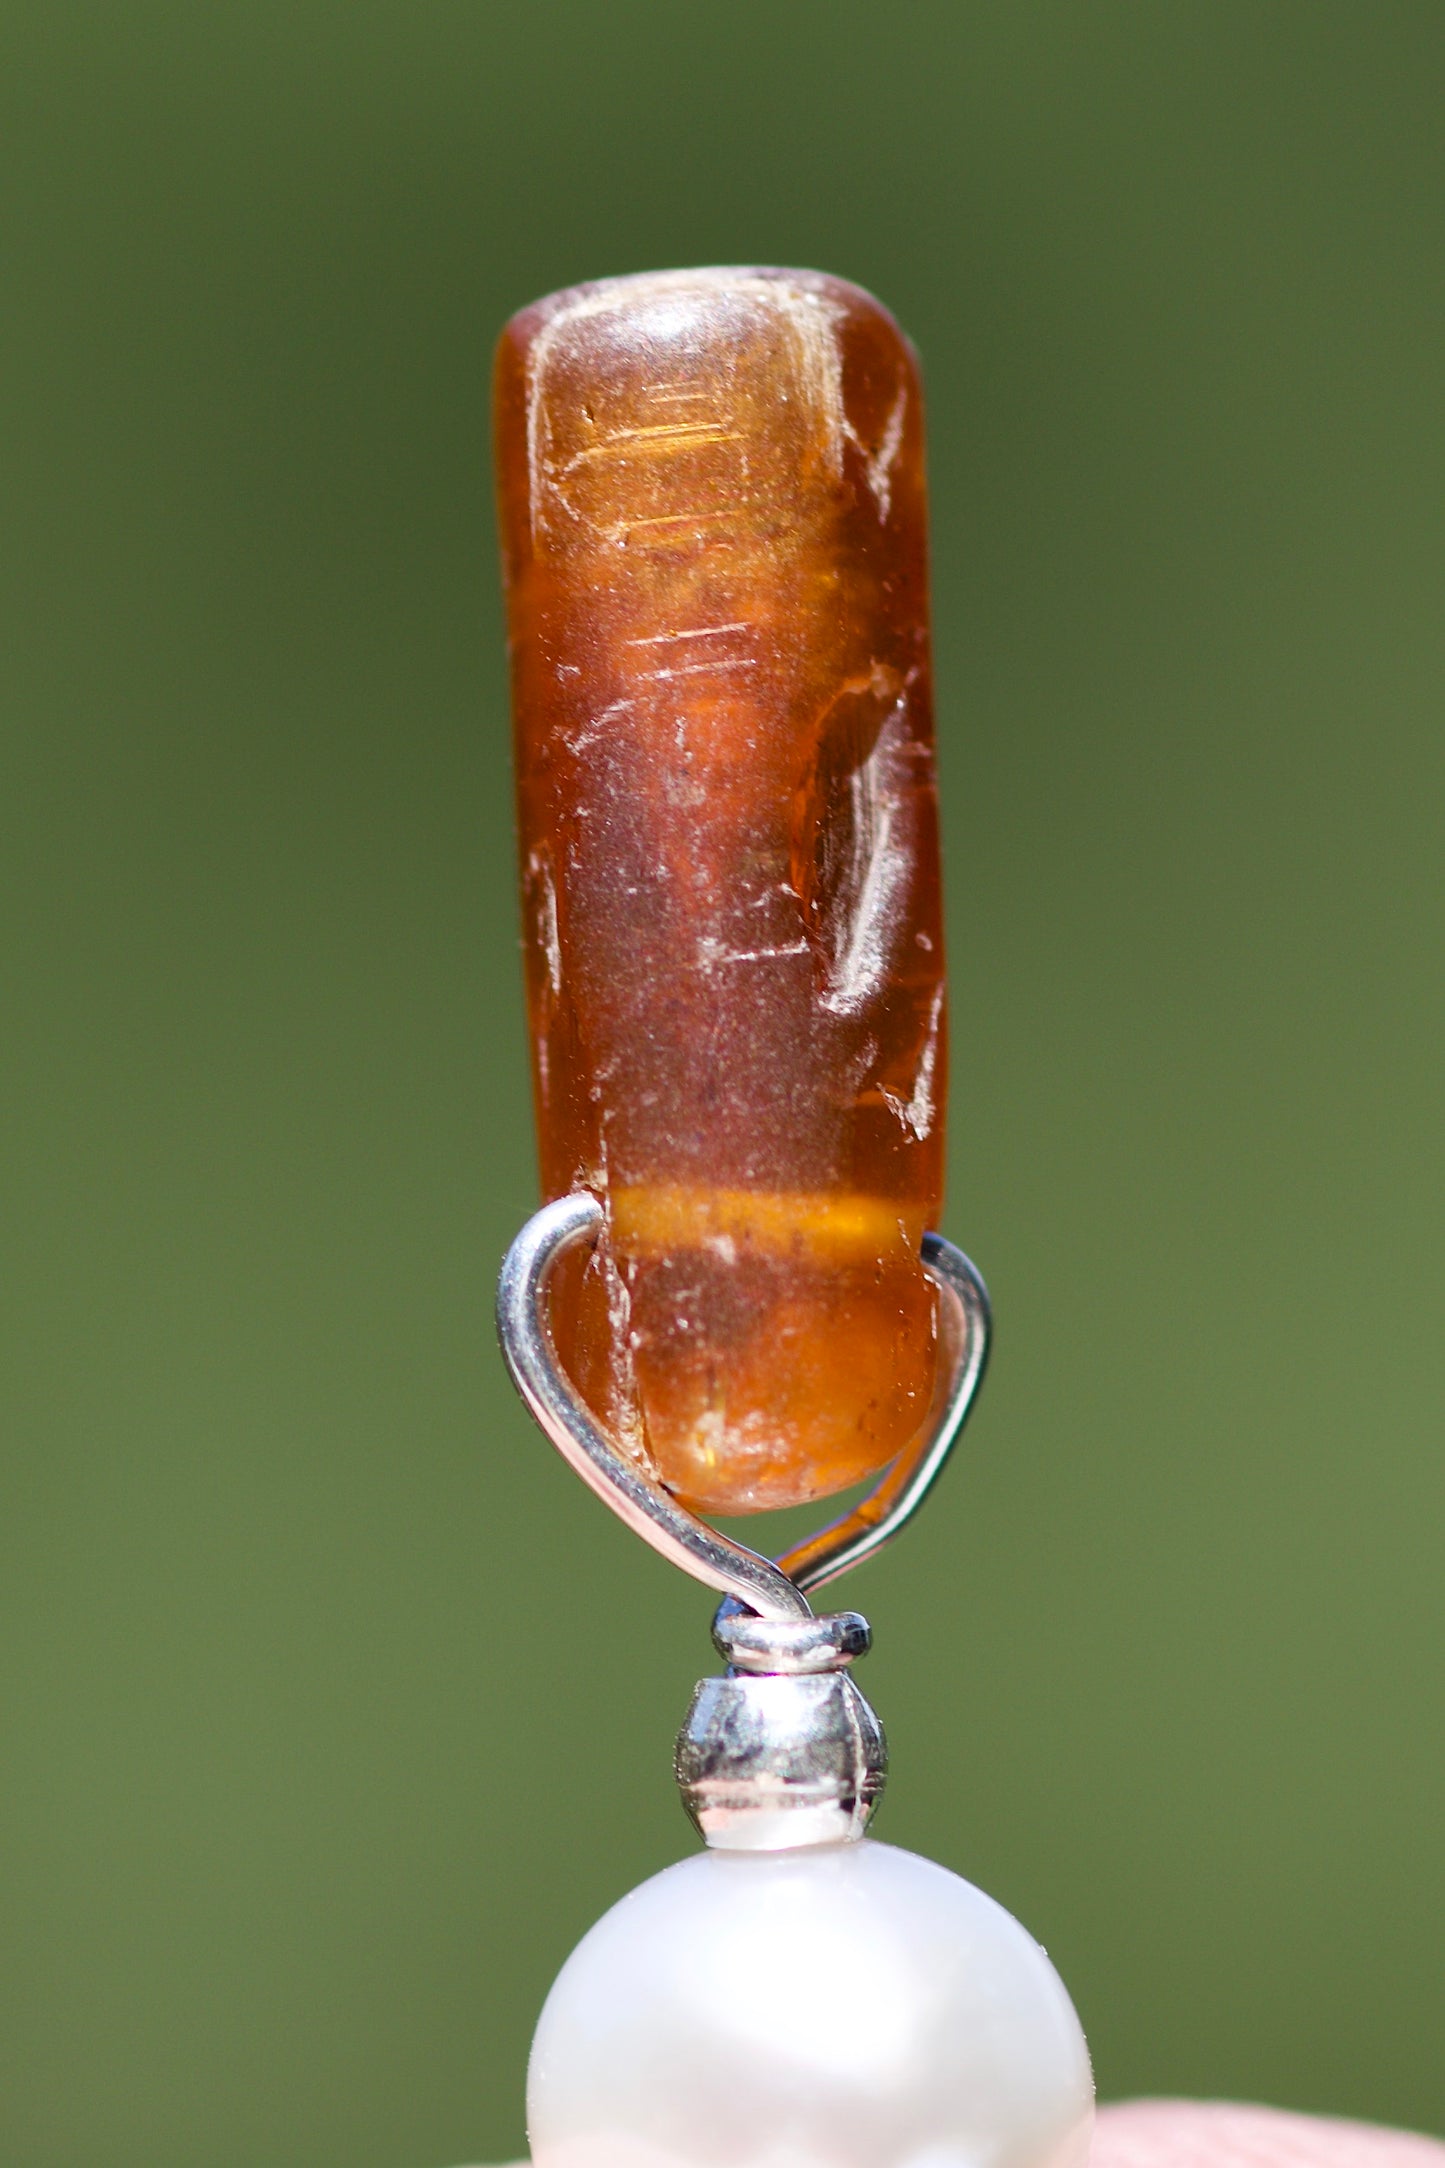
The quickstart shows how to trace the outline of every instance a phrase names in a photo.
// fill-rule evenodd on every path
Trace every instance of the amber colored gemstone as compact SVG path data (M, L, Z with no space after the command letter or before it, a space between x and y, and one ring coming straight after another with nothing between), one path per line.
M554 1306L559 1352L597 1412L688 1503L724 1513L764 1509L835 1491L885 1465L926 1416L936 1361L936 1305L918 1250L940 1207L945 1046L921 400L915 357L889 314L856 286L807 272L746 269L678 272L605 281L550 296L512 319L497 352L496 440L514 699L528 996L543 1184L549 1198L585 1186L604 1202L607 1228L594 1261Z

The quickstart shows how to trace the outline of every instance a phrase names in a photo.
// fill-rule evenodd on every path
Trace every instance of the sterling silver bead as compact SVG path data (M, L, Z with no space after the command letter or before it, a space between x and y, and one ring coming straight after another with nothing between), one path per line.
M868 1623L854 1612L802 1621L764 1621L744 1614L720 1617L713 1631L719 1647L739 1668L699 1683L675 1749L675 1771L686 1810L708 1846L723 1850L771 1851L860 1839L885 1785L887 1758L883 1727L844 1668L868 1647Z

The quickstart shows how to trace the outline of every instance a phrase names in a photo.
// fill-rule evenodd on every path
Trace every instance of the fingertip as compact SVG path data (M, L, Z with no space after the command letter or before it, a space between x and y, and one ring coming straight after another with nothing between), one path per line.
M1144 2099L1100 2107L1089 2168L1445 2168L1445 2142L1418 2133L1243 2104Z

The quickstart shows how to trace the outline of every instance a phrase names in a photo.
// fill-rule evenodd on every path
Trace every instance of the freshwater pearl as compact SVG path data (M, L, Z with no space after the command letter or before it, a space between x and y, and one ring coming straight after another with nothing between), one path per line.
M915 1854L866 1840L778 1852L704 1852L664 1871L621 1900L586 1936L563 1967L539 2019L528 2077L528 2116L534 2168L1082 2168L1092 2127L1093 2093L1086 2043L1066 1991L1043 1951L1005 1910L969 1883Z

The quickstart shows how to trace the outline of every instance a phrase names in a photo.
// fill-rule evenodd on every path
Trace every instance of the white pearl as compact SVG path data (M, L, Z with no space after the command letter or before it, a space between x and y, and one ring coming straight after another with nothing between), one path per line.
M528 2113L534 2168L1080 2168L1088 2149L1094 2098L1086 2044L1066 1991L1043 1951L1005 1910L969 1883L915 1854L867 1841L768 1853L708 1851L663 1871L621 1901L586 1936L562 1969L540 2017L529 2068Z

